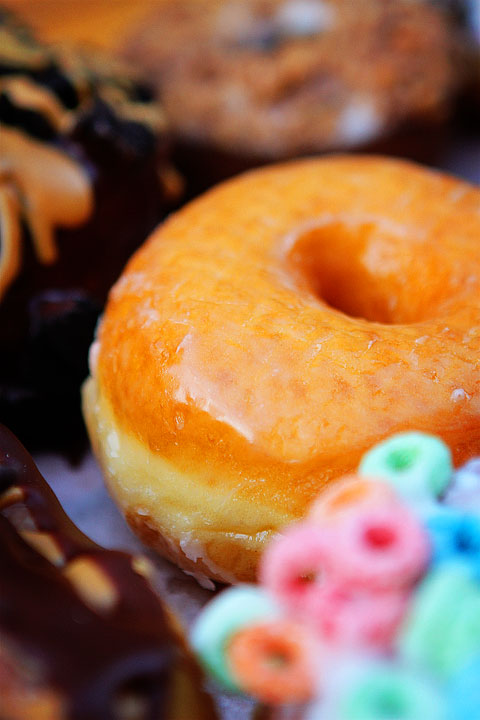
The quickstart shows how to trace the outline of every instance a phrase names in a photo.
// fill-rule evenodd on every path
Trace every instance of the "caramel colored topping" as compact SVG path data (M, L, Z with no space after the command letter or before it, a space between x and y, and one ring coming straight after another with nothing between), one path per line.
M0 569L2 601L0 605L0 716L10 718L111 720L157 720L166 716L164 712L171 666L175 658L169 624L162 605L149 583L132 566L135 559L127 553L103 549L80 532L67 517L27 453L9 431L0 424L0 507L7 497L17 498L18 506L14 505L4 514L0 512ZM34 528L25 530L26 516ZM66 564L64 568L57 567L64 557ZM26 511L15 514L16 509Z
M20 202L15 209L10 200L1 202L0 209L5 216L0 257L0 301L20 270L21 224L27 224L38 263L48 266L57 262L59 253L54 233L60 228L77 228L93 218L95 201L102 192L104 163L108 167L112 160L97 158L97 151L104 144L107 155L111 151L133 162L133 157L153 163L149 156L154 152L156 137L166 130L166 118L162 109L127 67L94 48L77 49L70 46L56 46L40 43L14 14L0 9L0 187L5 180L15 188Z
M23 35L20 37L9 28L0 26L0 64L5 61L17 66L26 66L34 68L40 68L44 66L46 59L45 50L34 42L31 38L26 39Z
M21 488L17 487L11 487L0 495L0 510L5 509L11 505L24 501L24 492Z
M167 125L165 113L156 106L148 103L132 102L129 98L125 96L125 92L121 87L113 85L104 86L100 93L101 97L108 103L115 107L116 112L121 118L150 127L155 132L160 132L166 130Z
M118 595L112 581L101 567L95 563L93 559L86 557L79 557L74 560L65 567L64 574L74 586L78 594L88 606L97 611L104 612L112 610L118 599Z
M148 580L150 580L153 578L155 571L154 567L148 559L143 556L137 556L132 559L132 568L137 574L141 575Z
M0 138L1 174L13 179L24 202L23 208L30 228L37 257L41 263L50 264L56 261L58 253L54 238L54 231L57 226L74 227L86 221L93 209L93 193L87 173L68 156L59 150L37 141L18 130L3 126Z
M58 567L64 566L65 558L58 544L52 536L45 532L38 532L30 530L22 530L20 534L25 541L45 558L54 565Z
M21 226L19 214L19 203L15 191L6 183L0 186L0 237L1 241L0 248L0 300L8 287L16 276L20 267L21 253L20 249L21 245ZM0 183L1 181L2 160L0 158Z
M35 720L52 720L52 718L61 718L65 717L63 703L61 698L51 691L41 691L19 698L18 694L13 695L8 687L6 694L2 694L1 701L1 705L2 715L10 720L24 720L27 718L35 718Z
M72 114L65 110L60 103L56 96L44 86L39 85L25 76L14 76L6 76L0 80L0 91L6 92L16 106L30 110L36 111L44 115L55 128L60 131L67 130L72 121Z

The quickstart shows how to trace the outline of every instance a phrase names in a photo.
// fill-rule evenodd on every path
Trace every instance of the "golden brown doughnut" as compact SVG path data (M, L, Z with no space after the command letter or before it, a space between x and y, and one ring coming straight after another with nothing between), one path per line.
M252 580L261 550L274 532L302 516L314 496L336 477L352 470L368 447L394 432L411 429L435 433L449 443L457 463L480 451L480 188L400 160L342 156L296 162L252 172L216 188L171 217L134 256L112 291L91 355L91 377L84 390L84 404L90 435L111 490L131 526L145 542L190 571L227 581Z

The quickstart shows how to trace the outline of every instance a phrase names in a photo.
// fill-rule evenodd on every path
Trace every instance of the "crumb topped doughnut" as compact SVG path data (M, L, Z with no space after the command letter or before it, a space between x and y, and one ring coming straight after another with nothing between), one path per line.
M361 0L167 0L159 4L132 35L125 50L126 56L142 68L158 89L176 140L176 159L195 190L243 170L271 162L324 151L366 148L421 158L430 150L451 108L463 71L459 68L456 31L437 2ZM424 141L419 143L413 136L420 134Z
M317 491L356 466L364 450L390 433L411 429L436 433L450 445L456 463L480 451L480 189L459 180L405 162L380 158L342 156L295 162L246 174L213 190L171 217L135 255L112 291L91 355L91 375L83 396L90 434L111 490L135 531L148 543L189 570L227 581L253 579L258 555L272 534L303 515Z

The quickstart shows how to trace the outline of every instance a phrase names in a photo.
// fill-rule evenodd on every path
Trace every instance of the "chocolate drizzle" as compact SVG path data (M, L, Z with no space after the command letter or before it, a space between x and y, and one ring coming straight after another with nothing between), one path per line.
M55 128L51 124L46 117L40 113L30 109L17 107L11 100L7 93L0 93L0 123L13 127L18 126L25 128L31 136L41 140L52 140L56 134Z
M36 40L30 30L11 13L0 9L0 332L2 347L0 358L0 421L10 427L30 449L60 449L75 458L86 444L79 399L79 386L87 374L87 355L97 317L109 290L134 250L145 240L179 192L178 179L168 162L169 142L165 112L129 67L95 50L50 45ZM56 293L55 312L37 333L30 303L44 307L44 296ZM73 313L69 309L71 295L83 296Z
M82 534L66 515L25 449L7 429L0 425L0 569L1 585L0 620L0 646L3 641L40 668L41 684L59 695L65 709L65 717L75 720L116 720L119 703L128 696L137 700L140 714L128 717L156 720L162 717L168 685L169 671L174 658L174 648L163 608L145 576L138 571L138 561L125 552L105 550ZM97 603L90 576L73 575L74 565L93 568L112 590L103 605L101 583ZM36 549L34 539L43 538L45 534L60 551L54 561ZM25 516L33 523L34 531L29 533ZM84 584L89 602L79 590Z

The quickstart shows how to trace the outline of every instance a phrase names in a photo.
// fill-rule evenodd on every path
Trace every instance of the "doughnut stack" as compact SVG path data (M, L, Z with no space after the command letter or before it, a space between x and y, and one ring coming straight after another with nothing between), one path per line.
M363 455L357 473L343 477L312 504L309 516L277 537L264 553L259 572L260 586L244 585L223 592L204 609L193 630L192 642L203 664L224 687L245 692L274 707L265 717L283 718L286 706L298 713L287 716L309 720L378 720L393 717L399 720L471 720L478 717L480 705L480 458L474 458L454 472L448 447L438 437L418 432L405 432L388 438Z

